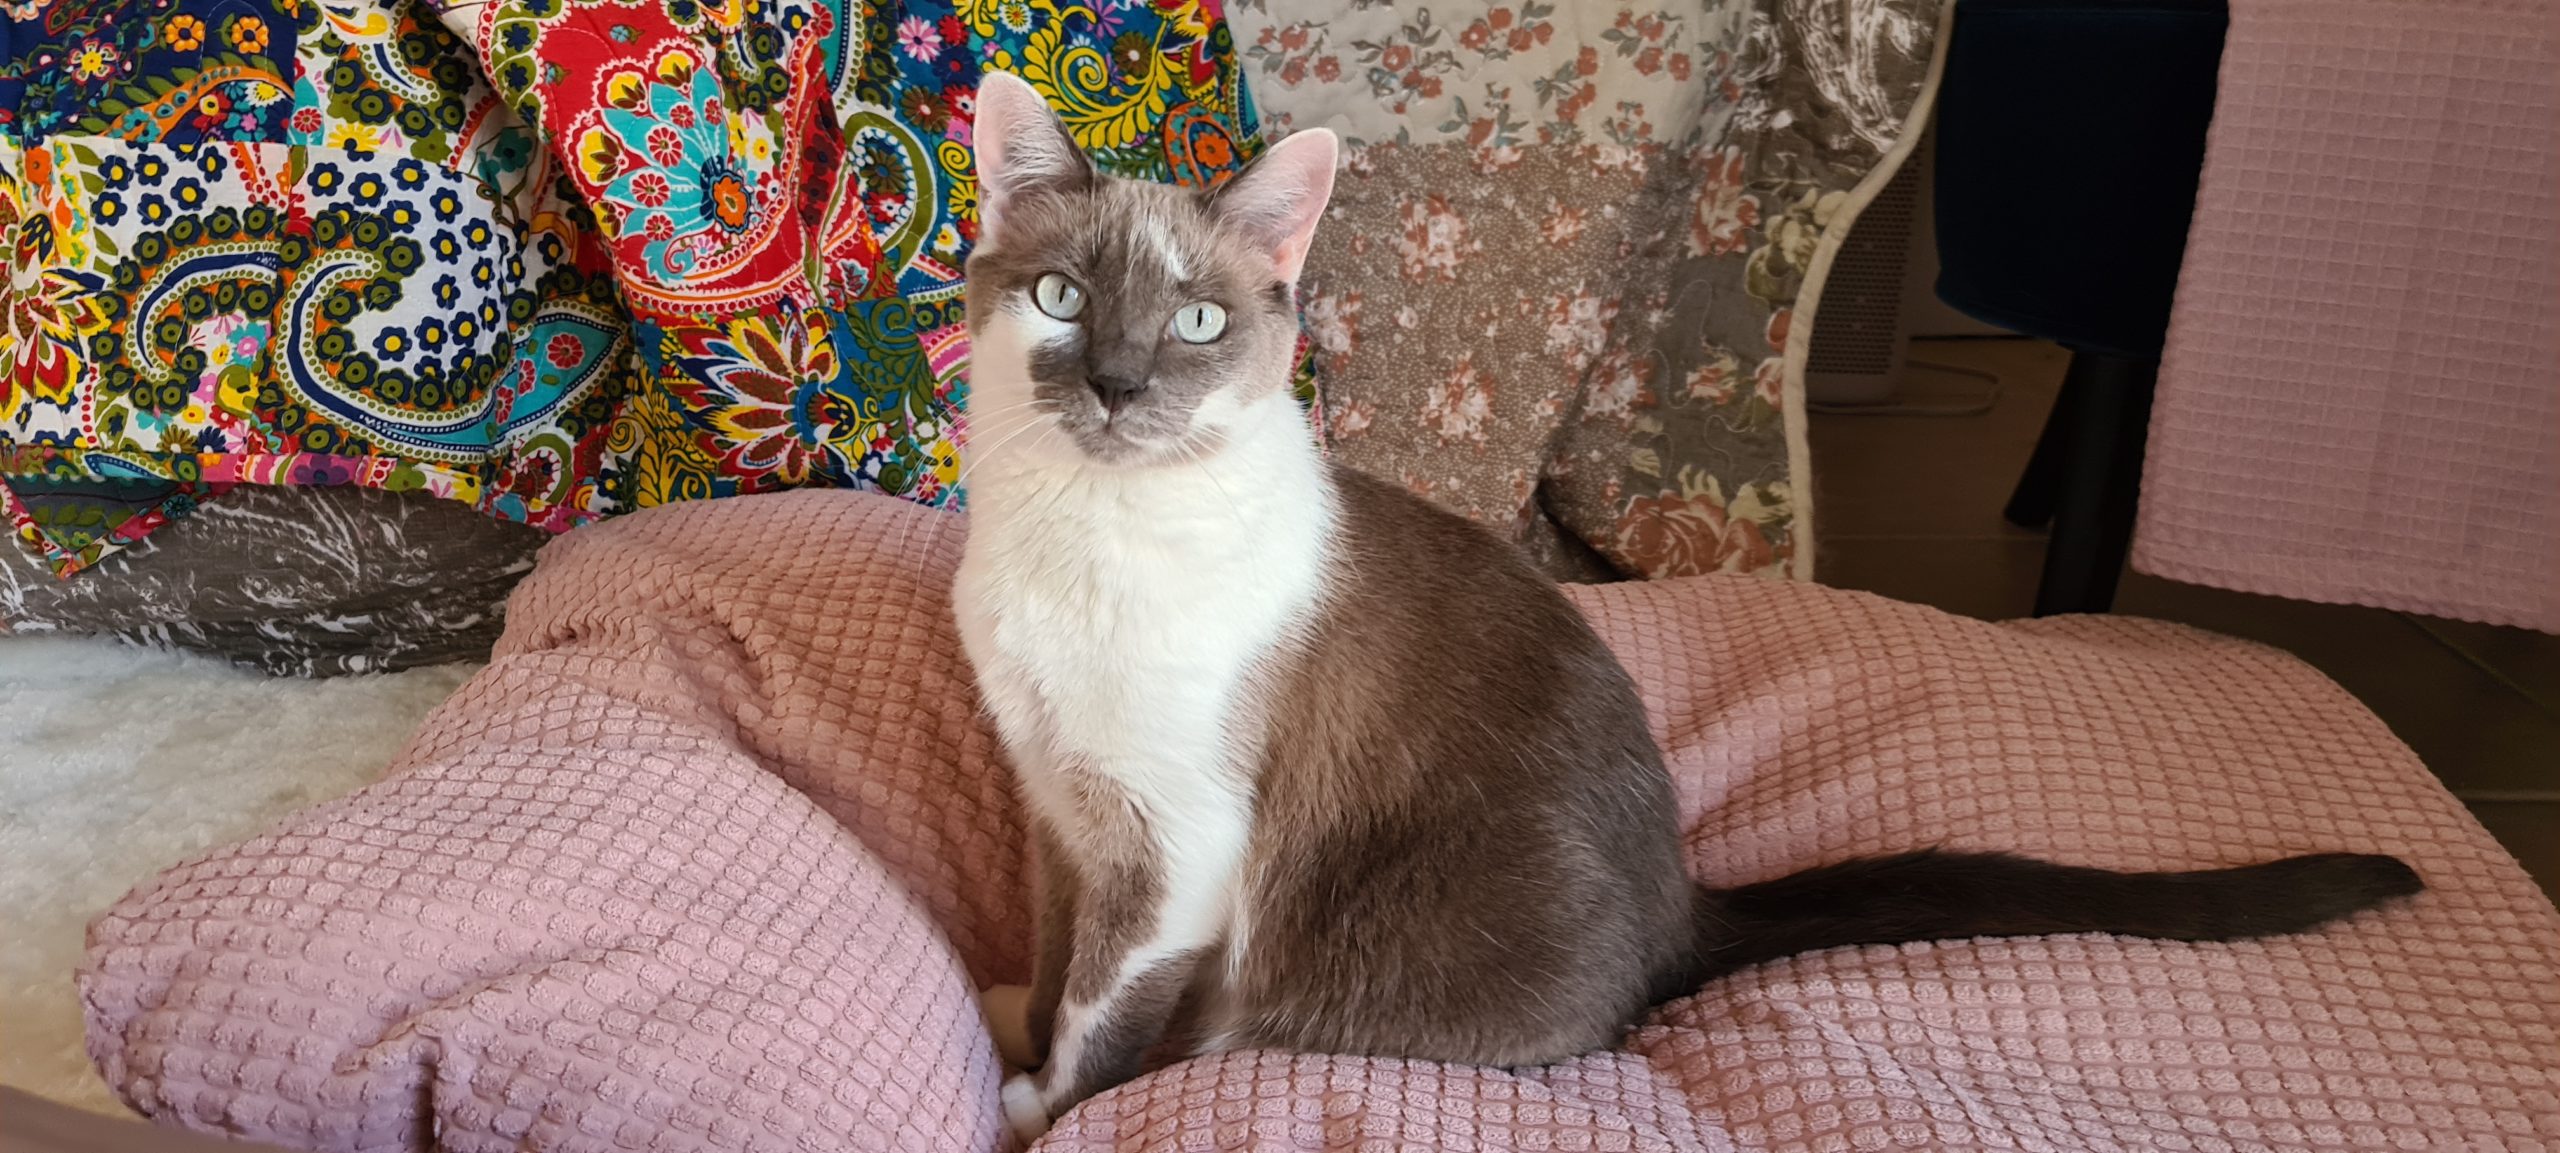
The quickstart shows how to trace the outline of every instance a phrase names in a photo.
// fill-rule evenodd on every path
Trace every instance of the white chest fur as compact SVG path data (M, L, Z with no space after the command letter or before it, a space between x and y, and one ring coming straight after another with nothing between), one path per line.
M1062 444L989 459L972 474L970 536L955 591L955 613L984 698L1021 777L1025 795L1080 857L1127 852L1132 846L1093 843L1075 808L1079 772L1110 782L1137 814L1165 884L1155 937L1140 952L1173 952L1212 943L1228 933L1251 820L1252 780L1260 739L1252 704L1256 670L1309 619L1321 594L1332 510L1320 463L1288 398L1274 395L1268 412L1239 413L1227 447L1199 462L1140 469L1098 467Z

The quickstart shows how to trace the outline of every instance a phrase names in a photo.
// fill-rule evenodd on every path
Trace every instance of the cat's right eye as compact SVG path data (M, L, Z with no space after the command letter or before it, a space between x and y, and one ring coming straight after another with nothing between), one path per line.
M1082 312L1086 301L1084 289L1062 274L1052 272L1041 275L1034 285L1034 298L1036 306L1045 314L1058 320L1072 320Z

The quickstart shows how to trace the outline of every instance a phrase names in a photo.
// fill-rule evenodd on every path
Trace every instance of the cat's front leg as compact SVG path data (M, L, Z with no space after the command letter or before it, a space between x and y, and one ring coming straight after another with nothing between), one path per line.
M1113 961L1079 948L1066 982L1071 993L1060 1003L1047 1061L1036 1074L1016 1074L1003 1086L1003 1103L1009 1124L1027 1142L1045 1132L1053 1120L1084 1099L1133 1078L1140 1070L1146 1053L1162 1038L1206 948L1201 946L1170 953L1140 951Z
M1073 868L1050 878L1073 883L1073 902L1048 901L1042 912L1055 916L1065 903L1074 915L1045 1063L1036 1075L1016 1078L1005 1085L1004 1103L1009 1123L1027 1140L1079 1101L1136 1076L1148 1051L1162 1038L1201 961L1219 941L1242 846L1242 836L1189 837L1167 841L1142 835L1117 841L1133 852L1078 854ZM1031 1004L1036 1030L1044 1000L1036 990ZM1064 848L1054 841L1042 849Z
M1063 842L1041 817L1031 819L1035 873L1035 967L1025 1015L1031 1058L1024 1068L1038 1068L1050 1055L1072 955L1077 905L1078 875Z

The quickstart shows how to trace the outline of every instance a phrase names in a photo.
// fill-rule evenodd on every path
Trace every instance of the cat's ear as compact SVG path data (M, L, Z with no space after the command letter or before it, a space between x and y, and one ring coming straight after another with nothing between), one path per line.
M1000 227L1003 214L1026 195L1040 191L1071 191L1088 187L1094 177L1093 168L1041 94L1027 82L1011 74L991 70L984 73L978 90L972 128L981 236L992 236Z
M1267 150L1214 194L1212 203L1221 221L1271 259L1284 281L1296 285L1322 213L1330 197L1339 150L1338 138L1329 130L1318 128L1293 133Z

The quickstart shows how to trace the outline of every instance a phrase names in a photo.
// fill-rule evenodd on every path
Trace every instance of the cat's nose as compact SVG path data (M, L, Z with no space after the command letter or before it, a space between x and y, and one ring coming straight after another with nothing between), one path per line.
M1144 382L1126 377L1103 374L1096 374L1089 377L1089 385L1103 405L1107 413L1117 415L1133 397L1145 389Z

